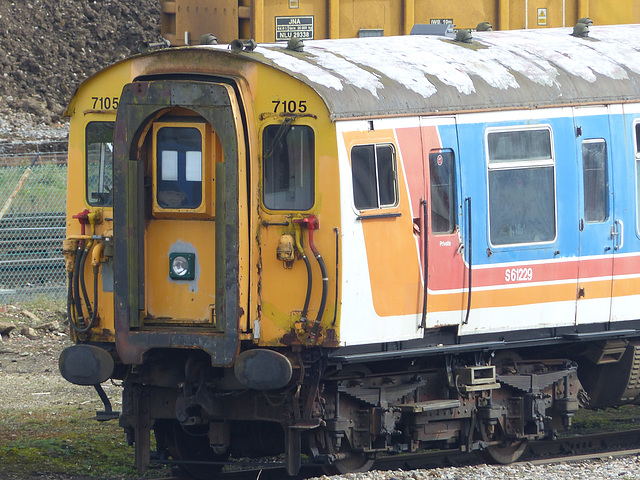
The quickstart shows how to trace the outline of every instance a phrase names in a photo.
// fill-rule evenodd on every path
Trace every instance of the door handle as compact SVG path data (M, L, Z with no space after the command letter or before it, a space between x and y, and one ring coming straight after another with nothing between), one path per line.
M623 248L624 242L624 225L621 219L616 219L613 224L611 230L611 238L614 239L614 250L618 250Z

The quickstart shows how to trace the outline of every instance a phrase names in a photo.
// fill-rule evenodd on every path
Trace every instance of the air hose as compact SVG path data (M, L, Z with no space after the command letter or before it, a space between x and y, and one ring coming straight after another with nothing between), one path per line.
M99 214L86 210L73 217L80 220L82 228L82 235L85 236L85 227L87 223L91 223L91 237L83 249L83 240L79 240L75 255L73 271L68 273L67 312L70 326L76 333L86 333L92 329L97 318L98 292L98 274L101 255L104 247L101 243L96 242L94 247L95 224ZM84 268L88 257L93 248L92 262L94 277L94 301L93 308L87 291L84 273ZM88 313L89 323L86 323L82 306L83 298Z
M322 295L319 310L309 335L314 339L317 335L326 305L328 293L328 273L323 258L315 246L313 239L313 231L319 228L319 223L318 218L314 215L310 215L309 217L300 219L295 219L293 223L305 225L309 232L309 245L319 265L321 271L323 284L322 289Z
M76 250L74 268L72 274L72 282L73 288L72 297L75 309L76 317L75 325L71 316L69 319L74 330L78 331L77 328L81 329L85 328L85 323L80 294L80 278L79 271L82 269L83 263L82 264L84 250L82 246L82 242L78 242L78 247Z
M67 312L71 328L78 333L86 333L92 329L97 318L98 286L99 257L103 249L103 244L97 243L93 249L92 257L92 261L94 277L94 298L93 309L89 299L84 278L84 268L90 249L79 246L76 252L76 259L74 271L68 273L69 281L69 285L73 284L73 288L69 287L68 290ZM85 321L80 294L80 289L82 292L90 319L88 325ZM74 306L76 317L75 322L71 305ZM98 263L96 263L96 257L98 257Z
M299 254L303 260L305 264L307 272L307 288L305 301L303 309L301 314L301 318L304 322L307 318L308 308L309 307L312 285L312 277L311 266L309 261L305 253L302 243L301 236L300 227L299 223L294 223L295 235L295 240L296 248Z

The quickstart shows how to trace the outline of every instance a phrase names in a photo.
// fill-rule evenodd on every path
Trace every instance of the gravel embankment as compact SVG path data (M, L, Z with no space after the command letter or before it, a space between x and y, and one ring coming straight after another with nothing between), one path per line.
M534 465L527 463L504 466L483 465L463 467L440 468L428 470L394 471L384 472L374 471L365 473L349 474L329 477L325 476L317 478L336 480L433 480L437 479L448 480L575 480L631 480L640 479L640 457L636 456L618 458L609 458L602 460L574 462L558 464L542 465Z

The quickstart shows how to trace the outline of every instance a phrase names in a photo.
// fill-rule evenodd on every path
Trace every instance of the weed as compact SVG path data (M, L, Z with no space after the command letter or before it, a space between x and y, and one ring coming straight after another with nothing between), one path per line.
M126 444L124 434L115 422L100 423L89 417L86 413L70 407L62 407L56 414L44 412L14 412L10 414L0 413L0 456L3 460L0 464L0 479L11 475L26 479L43 473L61 473L99 479L140 479L134 467L134 449ZM156 478L160 476L167 476L168 472L164 469L152 469L143 478Z

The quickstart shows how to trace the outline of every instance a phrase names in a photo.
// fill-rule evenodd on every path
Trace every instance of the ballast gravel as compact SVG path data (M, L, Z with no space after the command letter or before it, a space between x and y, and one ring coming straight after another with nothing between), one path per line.
M312 480L490 480L628 480L640 479L640 456L635 455L626 457L609 457L605 459L551 464L539 464L523 463L508 465L479 465L460 467L437 468L428 470L390 471L372 471L364 473L353 473L341 475L316 477Z

